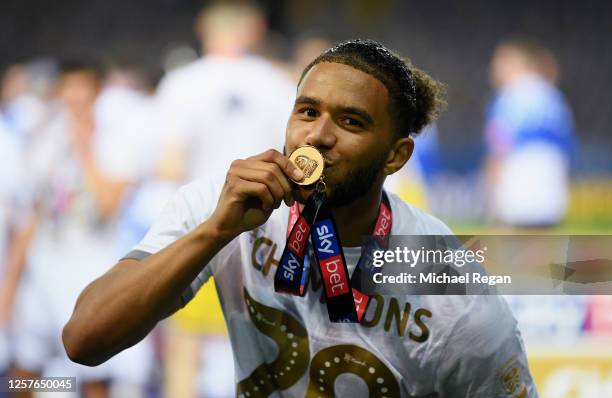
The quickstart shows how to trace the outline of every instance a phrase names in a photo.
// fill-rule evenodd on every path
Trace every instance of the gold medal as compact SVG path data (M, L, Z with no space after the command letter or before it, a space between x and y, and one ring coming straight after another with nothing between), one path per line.
M304 175L303 179L299 181L292 180L297 184L304 186L311 185L317 182L322 175L324 167L324 159L321 153L313 146L302 146L293 151L289 157L289 160L295 165L303 171Z

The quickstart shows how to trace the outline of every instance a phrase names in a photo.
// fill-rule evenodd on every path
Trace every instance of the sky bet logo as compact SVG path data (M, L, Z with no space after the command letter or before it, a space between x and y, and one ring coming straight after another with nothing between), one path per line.
M325 219L325 220L318 222L315 231L315 243L319 257L321 259L337 255L339 254L339 250L336 239L330 239L333 237L332 230L333 232L333 227L330 219Z
M303 217L300 217L291 232L287 245L289 249L285 254L287 256L282 262L283 276L286 280L293 281L298 268L301 264L300 260L303 258L307 240L310 229L309 225Z
M288 245L291 251L298 257L303 258L303 255L307 240L310 227L304 218L301 216L297 223L293 229L289 240Z
M318 255L326 292L329 298L344 294L348 292L347 276L345 272L337 241L333 237L333 228L330 218L317 223L314 236L316 250Z
M294 275L297 269L300 265L300 264L298 260L295 256L294 254L289 251L288 254L289 259L287 263L283 265L284 272L283 273L283 277L288 280L293 281L294 279Z

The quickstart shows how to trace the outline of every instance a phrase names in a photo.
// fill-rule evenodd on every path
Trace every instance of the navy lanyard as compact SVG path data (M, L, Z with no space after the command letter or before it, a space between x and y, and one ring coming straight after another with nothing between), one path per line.
M305 294L309 278L310 260L307 251L309 237L311 242L311 251L319 267L324 288L330 322L360 322L371 298L361 291L361 281L364 273L372 274L374 270L372 256L373 251L387 249L392 223L392 214L388 198L384 191L373 233L362 247L362 252L353 274L350 278L339 235L324 191L317 190L311 195L300 214L297 202L290 210L287 242L277 269L274 283L275 291L300 296Z

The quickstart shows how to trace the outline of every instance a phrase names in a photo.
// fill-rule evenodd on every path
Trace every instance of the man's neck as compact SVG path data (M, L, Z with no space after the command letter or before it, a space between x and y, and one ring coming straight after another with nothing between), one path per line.
M368 193L345 206L332 208L332 211L339 235L341 239L342 245L348 247L361 246L363 241L363 237L371 234L375 226L376 221L382 196L382 188L377 189L371 189Z

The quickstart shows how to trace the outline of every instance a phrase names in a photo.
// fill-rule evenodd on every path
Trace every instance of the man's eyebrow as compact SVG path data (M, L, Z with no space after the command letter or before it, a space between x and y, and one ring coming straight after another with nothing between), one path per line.
M300 96L296 99L295 104L308 104L317 105L321 102L317 99L312 97L304 96Z
M370 124L374 124L374 118L365 110L361 108L348 106L349 107L341 107L337 110L341 113L347 113L359 116L360 117ZM319 99L311 97L305 96L300 96L295 100L295 105L304 104L318 105L322 102Z

